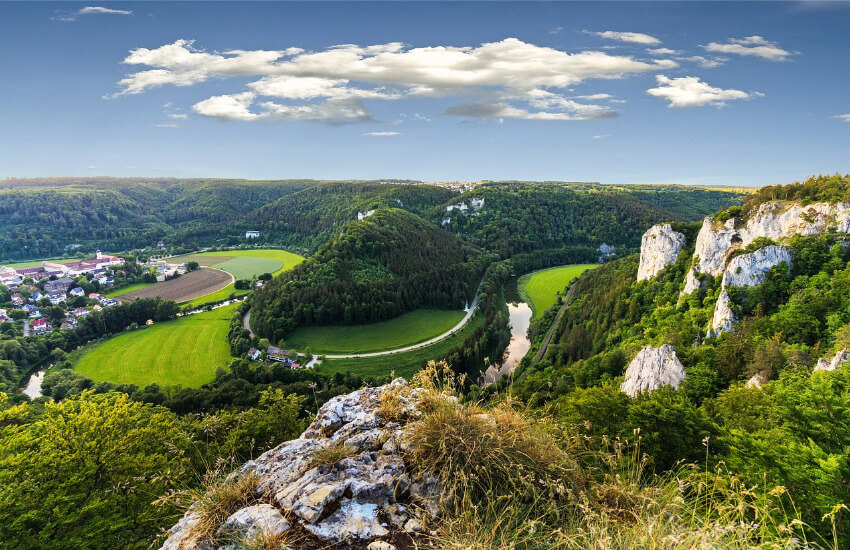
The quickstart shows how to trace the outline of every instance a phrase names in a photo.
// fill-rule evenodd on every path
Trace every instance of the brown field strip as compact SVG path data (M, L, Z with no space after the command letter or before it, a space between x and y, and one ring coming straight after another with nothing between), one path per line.
M233 277L228 273L214 269L202 268L196 271L187 273L177 278L156 284L121 296L116 299L122 302L132 301L142 298L151 298L159 296L165 300L171 300L179 303L197 298L212 293L225 287L231 283Z

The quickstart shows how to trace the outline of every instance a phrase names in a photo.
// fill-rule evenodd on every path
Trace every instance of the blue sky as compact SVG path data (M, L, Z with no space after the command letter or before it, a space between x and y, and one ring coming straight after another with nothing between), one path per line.
M73 175L277 178L410 178L426 180L502 179L753 185L785 183L817 173L850 172L850 3L610 3L258 3L0 2L0 178Z

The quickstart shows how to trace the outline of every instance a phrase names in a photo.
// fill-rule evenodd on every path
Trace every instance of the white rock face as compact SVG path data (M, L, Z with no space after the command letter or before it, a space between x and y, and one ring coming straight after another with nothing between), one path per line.
M721 290L715 308L711 328L708 332L709 337L716 336L725 331L731 330L735 319L727 289L731 286L746 287L759 285L764 281L766 273L775 266L783 262L790 266L792 261L791 251L784 247L772 245L755 251L751 253L738 256L731 260L723 276Z
M759 372L751 377L746 383L746 387L749 388L761 389L763 385L769 381L768 377L763 372Z
M837 352L835 356L831 360L823 359L819 359L818 363L814 370L816 371L834 371L845 362L850 361L850 353L845 349Z
M840 204L819 203L803 206L797 203L779 202L770 202L761 204L758 209L743 226L736 228L735 220L731 219L719 227L713 218L706 218L696 240L694 256L696 261L688 275L683 294L689 294L700 287L695 275L701 273L717 276L722 274L726 269L726 262L732 250L745 247L759 236L778 241L796 235L811 235L820 233L834 227L840 233L850 233L850 204Z
M625 374L625 379L621 386L621 390L632 398L644 391L651 391L668 384L676 389L685 377L684 367L678 358L675 351L671 345L665 344L658 348L647 346L642 349L629 364Z
M684 245L686 240L684 235L673 230L669 224L659 224L650 228L642 237L640 260L637 277L638 281L649 279L655 276L667 266L675 262Z
M404 446L405 422L387 421L378 412L381 396L388 391L398 392L403 418L413 419L419 416L418 404L421 390L407 389L405 379L399 379L378 388L367 388L333 398L321 407L314 421L298 439L286 442L242 466L235 475L254 474L260 479L256 495L273 503L252 505L236 511L222 526L221 533L251 534L258 530L273 533L286 531L292 521L296 521L312 534L330 544L364 541L386 536L393 527L396 531L421 529L415 510L423 509L439 513L439 504L443 496L439 479L429 474L422 479L411 479L399 450ZM199 519L191 508L170 531L162 550L222 550L231 546L233 541L217 546L208 540L196 540L191 531ZM343 445L351 449L351 455L333 464L311 464L316 451L331 445Z

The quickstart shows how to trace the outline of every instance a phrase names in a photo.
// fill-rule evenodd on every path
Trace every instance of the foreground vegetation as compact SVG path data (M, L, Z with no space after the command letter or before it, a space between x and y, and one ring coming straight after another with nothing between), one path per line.
M79 373L95 381L106 381L118 384L133 384L143 387L153 383L163 385L179 385L187 387L197 387L213 380L217 369L227 368L231 360L226 338L228 326L235 306L227 306L206 312L186 316L170 321L139 328L117 336L96 347L81 358L74 368Z

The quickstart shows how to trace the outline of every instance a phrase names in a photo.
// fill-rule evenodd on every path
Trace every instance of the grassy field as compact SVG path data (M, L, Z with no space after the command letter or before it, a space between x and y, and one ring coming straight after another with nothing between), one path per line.
M521 276L518 281L518 289L521 297L530 304L534 313L534 318L541 316L547 309L556 303L558 293L563 291L572 280L588 269L596 268L600 264L573 264L546 269Z
M103 295L107 297L111 297L120 296L132 292L146 288L157 283L140 283L142 282L132 284L126 287L104 293Z
M361 325L304 327L296 329L286 337L286 347L301 350L309 346L316 354L349 354L374 352L404 347L428 340L451 329L463 318L466 312L428 309L420 309L386 321Z
M233 305L120 334L103 342L81 357L74 368L78 372L96 381L106 381L124 384L135 384L142 387L152 383L163 385L181 385L185 387L198 387L213 380L217 367L226 367L231 360L226 335L231 317L237 305Z
M194 299L186 302L181 303L181 305L188 306L196 306L208 303L223 301L229 299L230 295L233 294L237 297L240 297L251 292L248 290L236 290L234 284L230 284L225 287L215 292Z
M173 263L177 261L183 262L196 261L203 266L213 266L233 274L238 279L252 278L263 273L270 273L276 275L293 267L305 259L300 256L280 249L248 249L246 250L231 250L208 252L202 252L194 254L170 258L166 261Z
M16 268L22 268L40 266L45 261L64 264L79 261L83 258L46 258L48 259L33 260L8 263L0 262L0 267L5 266Z
M453 348L460 344L477 328L483 325L485 318L483 314L477 313L462 330L447 338L432 345L407 352L376 357L349 359L327 360L318 366L316 370L322 373L332 374L338 372L350 372L360 376L373 377L380 377L388 375L392 372L397 376L402 376L408 379L419 370L424 362L444 356Z

